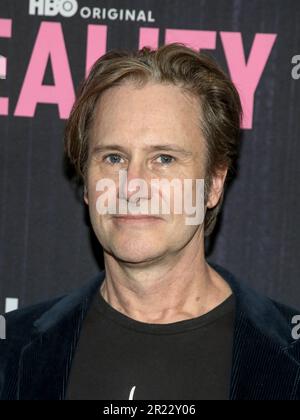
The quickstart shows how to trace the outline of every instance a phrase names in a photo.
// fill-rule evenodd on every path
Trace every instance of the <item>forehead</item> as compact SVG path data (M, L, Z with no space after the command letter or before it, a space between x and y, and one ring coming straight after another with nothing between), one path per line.
M126 84L108 89L101 96L97 103L94 113L94 119L92 128L93 136L97 139L104 138L110 136L119 136L121 132L127 139L142 138L145 140L146 136L162 137L167 135L184 140L199 137L200 133L201 108L198 100L194 97L184 92L178 86L149 83L141 87L126 83Z

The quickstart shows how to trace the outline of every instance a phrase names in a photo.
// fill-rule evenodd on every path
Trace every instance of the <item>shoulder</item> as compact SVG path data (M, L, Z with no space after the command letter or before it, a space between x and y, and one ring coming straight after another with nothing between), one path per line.
M5 339L0 339L0 400L17 398L19 374L23 354L30 345L38 340L42 340L45 334L51 330L59 326L62 321L66 322L68 326L73 327L73 320L80 312L80 319L88 308L91 298L98 289L104 277L104 272L96 275L91 281L63 296L59 297L31 306L2 315L1 321L5 323Z
M10 312L6 314L1 314L2 325L2 329L4 329L4 337L0 341L0 361L3 356L3 350L7 347L15 346L19 344L25 344L30 338L33 331L34 322L38 319L47 311L59 301L63 298L61 297L45 301L28 307Z
M297 309L291 306L289 306L278 301L274 300L271 299L271 301L275 310L277 310L286 321L290 323L293 318L298 315L300 315L300 309Z
M89 282L80 288L78 288L65 295L58 297L18 310L2 315L2 325L5 324L5 339L0 339L0 377L3 363L7 363L8 359L15 358L23 347L32 340L33 336L39 328L42 321L44 327L47 328L51 323L55 323L58 318L68 317L75 307L79 307L85 302L89 300L89 296L94 294L104 276L100 273Z
M29 343L34 329L34 323L47 311L58 302L62 298L57 298L47 301L5 314L1 314L1 328L0 351L0 396L2 386L1 382L6 377L10 375L14 375L19 363L19 359L23 348Z
M297 344L300 349L300 309L297 309L293 307L285 305L285 304L272 300L274 307L280 314L282 318L286 323L288 327L291 332L292 342L291 344L293 345ZM299 356L298 357L300 363L300 350L299 352Z
M271 298L252 289L244 288L244 296L239 298L243 301L243 309L251 323L267 337L273 340L284 350L291 348L300 346L300 309L293 307ZM300 352L299 355L295 354L297 362L300 363ZM298 334L296 334L296 330L298 327Z
M260 337L261 341L256 343L259 344L269 341L273 343L275 347L280 349L291 356L300 367L300 309L289 306L262 294L248 285L252 282L245 282L244 279L237 277L230 271L222 266L210 262L210 264L223 278L230 286L236 299L236 308L239 321L235 328L246 338L246 334L251 334L252 339Z
M49 300L17 310L1 315L5 322L6 326L6 335L5 340L1 340L3 343L17 340L26 341L26 338L29 338L31 334L34 322L38 319L61 299L60 297L50 300Z

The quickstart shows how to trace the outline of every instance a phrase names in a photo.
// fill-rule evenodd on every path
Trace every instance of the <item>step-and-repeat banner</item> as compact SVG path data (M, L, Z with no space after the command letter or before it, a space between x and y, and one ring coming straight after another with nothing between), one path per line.
M28 305L66 292L85 283L102 268L102 252L92 233L81 195L70 182L63 160L63 129L73 103L79 82L85 77L94 61L108 50L115 48L136 49L146 45L153 47L172 42L182 42L198 50L204 50L216 58L238 87L245 112L238 176L229 188L215 234L206 244L208 259L226 267L257 290L291 305L300 307L300 98L300 0L18 0L0 0L0 312Z

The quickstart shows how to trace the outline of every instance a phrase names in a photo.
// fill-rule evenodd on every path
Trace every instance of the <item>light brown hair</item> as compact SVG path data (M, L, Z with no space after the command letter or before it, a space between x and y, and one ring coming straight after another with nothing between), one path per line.
M230 180L235 171L234 166L239 150L239 139L242 110L239 95L234 85L228 77L211 57L179 43L174 43L162 46L155 50L145 47L138 51L113 50L108 52L97 60L93 66L86 80L84 79L79 87L76 100L65 128L65 153L74 167L79 178L85 183L86 168L88 159L89 131L92 125L96 104L103 91L128 81L142 85L148 82L167 84L172 84L181 88L183 92L195 96L199 101L202 113L198 120L206 143L207 156L205 184L205 203L206 205L213 175L219 168L229 168L225 184ZM215 226L218 214L221 208L224 196L224 188L218 204L213 208L207 209L205 216L204 227L205 236L210 235Z

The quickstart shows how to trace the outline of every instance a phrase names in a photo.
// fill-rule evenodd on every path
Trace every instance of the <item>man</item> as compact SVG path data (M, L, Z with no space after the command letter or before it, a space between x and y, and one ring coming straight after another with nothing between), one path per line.
M154 51L146 48L135 53L111 51L96 62L87 79L82 84L66 127L65 140L66 152L82 180L84 188L84 201L88 205L92 227L104 251L105 270L85 287L69 295L7 315L7 341L0 341L0 399L71 399L199 400L278 399L295 400L300 398L300 343L292 338L292 318L298 312L263 297L248 289L223 267L206 262L203 238L212 232L222 203L226 183L233 173L234 163L238 155L241 108L239 97L234 85L213 60L181 44L171 44ZM177 179L182 186L186 180L204 180L203 184L194 182L183 199L196 201L195 211L202 210L198 192L203 188L204 218L189 219L188 206L177 212L175 189L168 195L162 183L155 189L137 187L154 185L152 181L163 180L171 182ZM170 211L154 213L149 209L155 195L166 204L169 199ZM103 180L113 186L104 191ZM112 206L110 199L114 199L119 208Z

